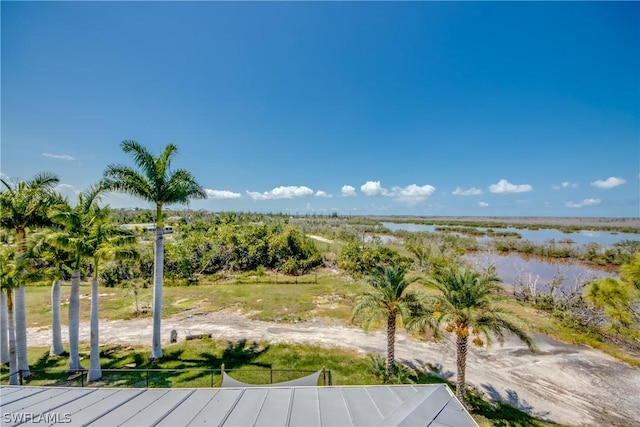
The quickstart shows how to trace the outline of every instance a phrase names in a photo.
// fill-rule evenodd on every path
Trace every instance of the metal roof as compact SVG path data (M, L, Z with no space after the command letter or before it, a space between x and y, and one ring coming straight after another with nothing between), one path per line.
M128 426L387 426L451 426L462 427L478 426L445 384L428 385L304 387L227 388L215 389L148 389L6 386L0 387L0 421L3 426L55 425Z

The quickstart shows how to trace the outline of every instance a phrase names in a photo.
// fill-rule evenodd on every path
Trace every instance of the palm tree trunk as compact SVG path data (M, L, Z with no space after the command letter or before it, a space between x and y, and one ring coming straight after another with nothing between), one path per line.
M96 277L92 282L91 302L90 339L90 364L87 376L87 381L90 382L96 381L102 378L102 373L100 363L99 332L99 318L98 314L99 310L98 301L98 281ZM97 271L97 265L96 267L96 273Z
M154 280L153 311L153 326L152 349L150 359L154 360L162 358L161 335L162 302L163 284L163 276L164 256L163 239L164 229L158 224L156 224L155 235Z
M15 328L16 350L16 354L18 365L18 370L20 371L22 378L28 378L31 374L28 363L27 346L26 321L26 297L25 286L19 286L15 291L14 312L15 310Z
M395 365L395 344L396 322L396 312L390 312L387 319L387 351L386 370L388 375L392 375L394 373Z
M466 362L468 346L468 336L456 336L457 362L457 375L456 396L460 402L464 405L465 401L464 396L466 385Z
M4 292L0 291L0 364L5 364L9 363L8 332L8 324L7 303L6 298Z
M74 270L72 275L70 296L69 301L68 325L69 331L69 351L70 355L68 371L70 372L74 372L82 369L79 358L79 321L80 273L78 270Z
M15 330L14 317L13 290L11 289L6 289L7 303L7 315L8 319L7 326L8 337L9 355L9 385L19 385L19 372L16 353L16 345Z
M49 355L60 355L64 353L64 349L61 334L61 295L60 280L54 280L52 285L51 294L52 316L52 343Z
M28 363L26 323L26 295L24 283L14 291L15 299L14 303L15 321L16 354L18 365L18 370L21 372L22 378L28 378L31 374ZM15 257L16 263L25 252L26 238L26 231L24 227L18 227L16 235L16 253Z

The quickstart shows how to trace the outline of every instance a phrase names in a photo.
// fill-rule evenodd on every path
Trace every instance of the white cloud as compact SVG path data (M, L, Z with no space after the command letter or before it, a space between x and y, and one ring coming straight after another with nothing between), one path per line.
M242 197L240 193L237 193L225 190L221 190L205 189L205 193L207 194L207 198L212 199L237 199Z
M552 185L551 188L555 190L558 190L570 188L577 188L578 186L578 184L566 181L556 185Z
M478 206L483 208L485 207L489 207L489 204L485 202L478 202Z
M54 188L57 192L63 196L73 200L75 200L76 196L80 194L81 192L82 191L73 185L64 183L59 183L59 184L54 187Z
M533 190L532 186L528 184L517 185L509 183L506 179L501 179L498 183L490 185L489 189L491 193L515 193L528 192Z
M597 180L591 183L592 186L603 189L610 189L615 187L626 183L626 180L622 178L614 177L610 177L605 180Z
M381 186L380 181L368 181L360 187L361 191L368 196L386 196L391 195L388 190Z
M305 186L281 186L273 189L267 192L261 193L257 192L253 192L247 191L248 195L255 200L287 199L310 196L314 194L313 190Z
M355 197L356 195L355 189L353 186L347 185L343 185L341 189L341 192L342 196L347 197Z
M332 195L327 193L327 192L320 190L318 190L315 194L315 196L320 197L327 198L331 198L332 196Z
M568 202L566 203L566 207L573 208L580 208L586 206L590 206L597 205L601 203L601 199L584 199L583 201L575 203L576 202Z
M473 187L467 190L464 190L460 187L456 187L456 189L451 193L454 195L464 196L481 195L483 194L483 190Z
M69 161L73 160L77 160L77 159L69 155L61 154L41 153L42 156L51 158Z
M422 201L426 199L434 193L436 189L432 185L427 185L419 186L415 184L410 185L405 187L393 187L392 192L385 195L392 195L398 200L407 203L411 205Z

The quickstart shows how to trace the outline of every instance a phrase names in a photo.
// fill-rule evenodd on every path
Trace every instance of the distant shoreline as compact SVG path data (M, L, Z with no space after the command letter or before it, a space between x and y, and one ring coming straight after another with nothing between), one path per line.
M574 226L628 228L636 228L640 233L640 218L588 217L531 217L525 216L521 217L473 216L418 216L396 215L386 215L382 216L374 215L364 215L363 217L384 221L392 222L397 221L408 222L417 220L422 221L435 220L439 222L447 221L454 222L479 222L515 225L539 225L562 226Z

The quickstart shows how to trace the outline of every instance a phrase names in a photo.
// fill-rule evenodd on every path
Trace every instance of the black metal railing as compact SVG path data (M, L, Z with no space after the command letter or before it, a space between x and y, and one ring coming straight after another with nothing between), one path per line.
M138 369L134 368L102 369L102 378L94 384L98 386L143 388L162 387L182 388L205 387L220 387L223 372L233 374L236 379L258 384L273 384L277 382L287 381L311 374L318 371L294 369L275 369L268 367L256 369L228 369L223 367L214 369L200 368L160 368ZM86 377L89 369L83 369L72 372L52 369L38 370L32 369L29 379L24 379L21 372L15 373L19 385L52 386L78 386L83 387L93 384L87 382ZM318 382L322 386L332 385L332 374L330 370L324 368ZM10 384L10 376L7 372L0 374L0 384L5 385Z

